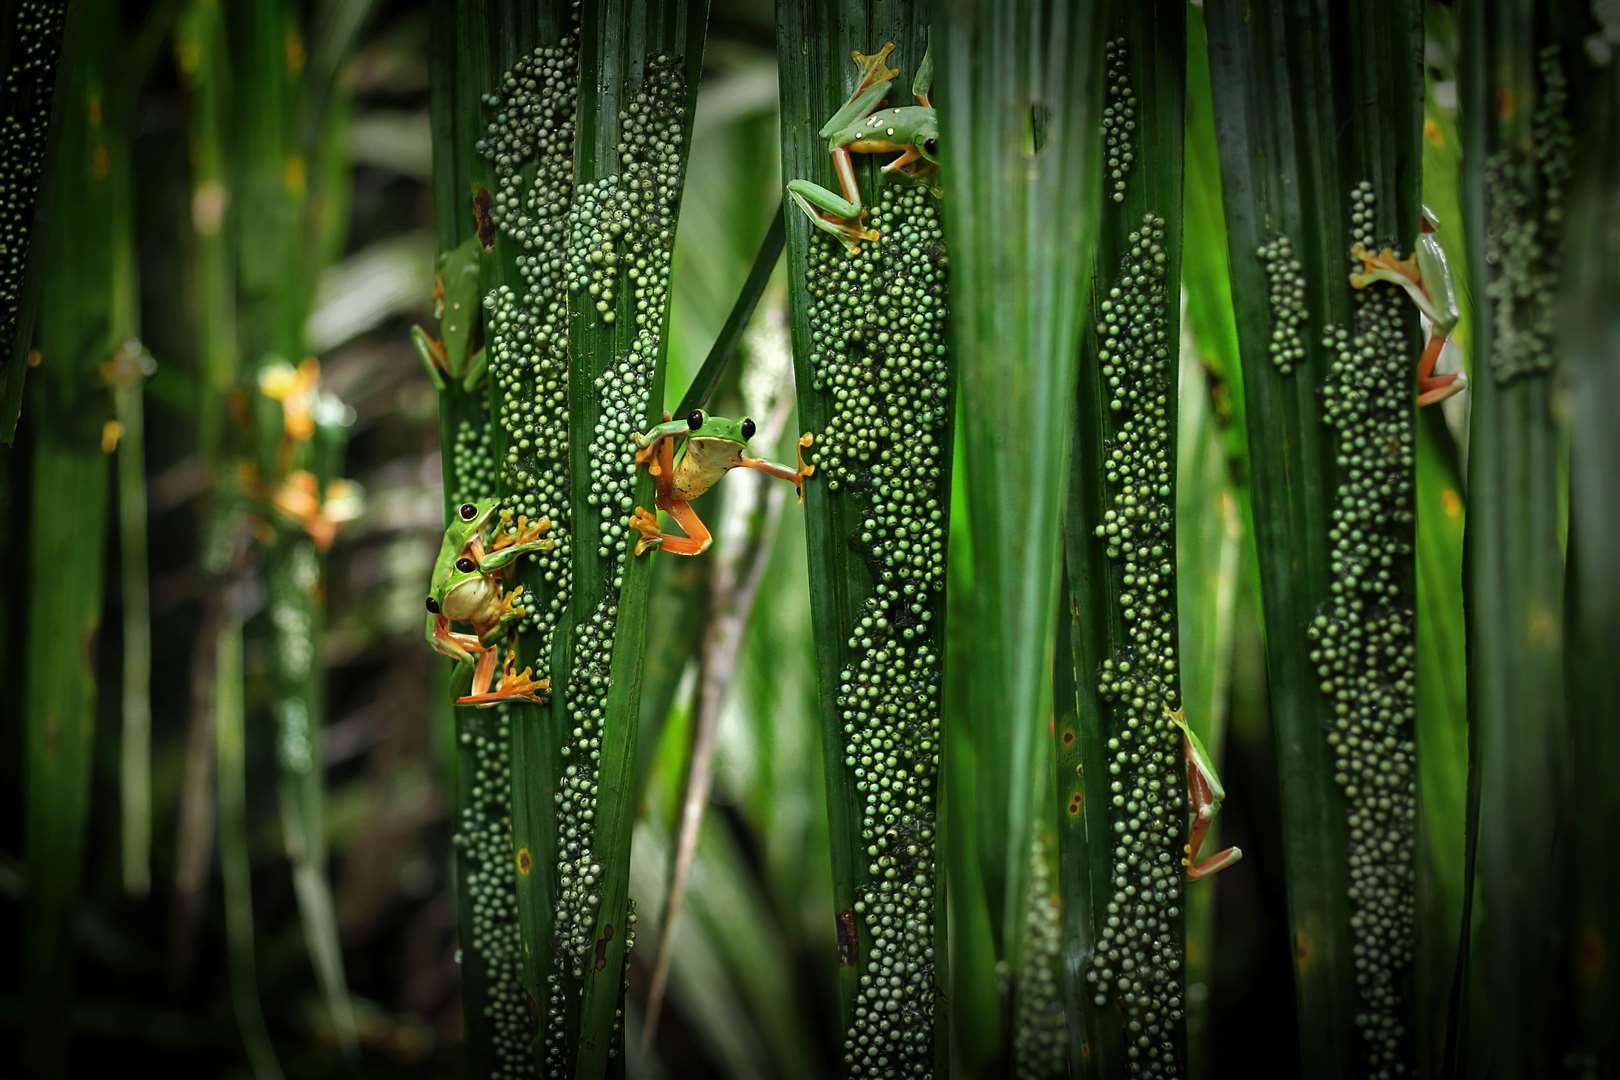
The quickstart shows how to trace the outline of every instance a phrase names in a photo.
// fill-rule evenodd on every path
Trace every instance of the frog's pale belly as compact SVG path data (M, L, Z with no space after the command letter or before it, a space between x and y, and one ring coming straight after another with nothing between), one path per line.
M702 495L730 469L737 466L741 459L742 445L727 439L703 438L689 438L684 453L675 466L673 480L673 492L676 498L689 501Z
M498 620L500 612L500 599L498 584L488 577L478 577L462 583L452 590L445 598L442 611L448 619L472 624L481 634Z

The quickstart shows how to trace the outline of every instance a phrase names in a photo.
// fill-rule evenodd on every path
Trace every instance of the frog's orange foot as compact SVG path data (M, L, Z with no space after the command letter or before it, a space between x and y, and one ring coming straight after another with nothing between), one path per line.
M524 591L524 586L517 585L505 594L502 599L500 614L503 619L508 616L520 618L528 614L527 609L516 606L516 600Z
M1239 862L1243 855L1238 847L1230 847L1198 863L1192 862L1189 844L1187 857L1182 860L1187 869L1187 880L1196 881L1217 873Z
M518 516L513 527L511 510L502 510L501 523L504 527L513 528L512 532L504 532L495 539L491 546L490 551L498 551L515 545L531 543L539 540L543 534L552 527L548 518L542 517L531 525L525 516Z
M854 50L851 55L854 61L863 71L863 79L852 97L857 97L868 88L880 82L898 78L900 71L886 67L886 60L896 47L894 42L888 42L875 54L868 55Z
M635 554L639 556L648 550L663 547L663 537L659 527L656 513L637 506L628 522L630 528L634 529L641 534L641 539L636 543Z
M1376 280L1392 280L1391 274L1415 283L1421 280L1415 258L1399 259L1392 249L1387 247L1375 254L1358 241L1350 250L1350 256L1362 262L1362 270L1351 275L1350 282L1353 288L1363 289Z
M803 480L814 475L817 467L813 464L806 464L803 455L803 451L814 444L814 433L805 431L798 440L796 450L798 466L798 478L795 483L798 494L798 501L802 504L804 497Z
M1458 372L1418 379L1418 403L1420 407L1439 403L1466 389L1468 384L1466 376Z

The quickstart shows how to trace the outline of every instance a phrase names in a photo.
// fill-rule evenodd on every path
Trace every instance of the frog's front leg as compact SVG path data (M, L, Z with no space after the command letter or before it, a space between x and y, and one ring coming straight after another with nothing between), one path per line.
M443 343L435 339L421 327L413 325L411 329L412 344L431 378L436 390L441 392L446 389L445 374L449 371L448 361Z
M478 556L479 571L487 574L501 571L519 557L531 553L553 549L556 545L555 540L539 538L550 526L549 519L543 518L532 526L520 519L518 531L514 534L507 534L496 541L489 552Z
M481 645L488 647L493 646L505 637L509 626L520 620L528 614L528 609L516 605L517 600L525 591L523 585L518 585L503 595L498 613L494 622L478 636L478 640Z
M740 460L741 465L793 483L798 493L798 499L802 503L804 497L803 480L815 473L815 466L805 464L802 451L814 443L813 433L803 433L797 443L797 453L798 467L795 469L764 460L744 457Z

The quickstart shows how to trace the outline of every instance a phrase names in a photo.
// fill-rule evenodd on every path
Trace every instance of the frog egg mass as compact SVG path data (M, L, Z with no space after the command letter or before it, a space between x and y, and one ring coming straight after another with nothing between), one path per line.
M884 239L850 255L836 239L811 235L808 267L813 387L830 398L829 421L814 443L813 457L833 499L856 499L863 508L853 543L871 566L874 585L849 633L850 664L841 673L837 699L845 737L844 760L859 794L867 876L855 906L863 968L844 1054L850 1076L932 1076L935 795L940 747L940 651L935 626L944 587L950 373L946 350L946 258L936 199L922 187L885 183L872 222Z
M1328 739L1347 807L1351 923L1359 1004L1357 1017L1371 1077L1404 1076L1402 1006L1396 993L1413 960L1414 886L1412 871L1416 830L1416 681L1413 615L1409 581L1414 527L1411 349L1402 294L1394 286L1355 291L1352 328L1328 327L1323 341L1332 359L1323 389L1324 421L1334 432L1337 477L1332 516L1330 597L1310 625L1311 657L1336 718ZM1373 188L1365 180L1352 193L1350 238L1372 249L1376 242Z
M1129 235L1117 271L1100 300L1097 355L1104 386L1110 389L1106 454L1107 504L1094 536L1120 571L1117 601L1127 640L1101 667L1097 689L1108 708L1109 819L1114 837L1111 886L1096 950L1085 974L1097 1008L1117 1005L1128 1020L1127 1060L1133 1076L1164 1077L1179 1075L1175 1032L1185 1012L1179 943L1185 874L1186 796L1180 731L1165 713L1179 702L1174 564L1174 469L1171 380L1175 355L1167 317L1170 301L1164 219L1149 212Z

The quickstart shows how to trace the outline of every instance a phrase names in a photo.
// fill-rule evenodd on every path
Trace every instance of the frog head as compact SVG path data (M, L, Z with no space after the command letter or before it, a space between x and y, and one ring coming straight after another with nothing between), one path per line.
M426 606L430 614L437 614L442 607L448 593L470 576L478 576L476 563L465 555L465 549L474 538L483 534L493 519L499 506L499 500L493 497L463 503L456 507L446 528L434 569Z
M686 417L689 440L720 440L734 444L738 447L745 445L755 432L756 426L750 417L736 420L706 414L700 409L695 409Z

